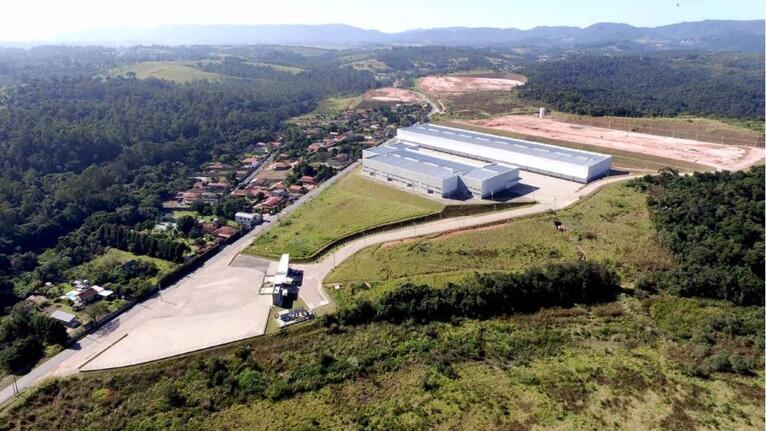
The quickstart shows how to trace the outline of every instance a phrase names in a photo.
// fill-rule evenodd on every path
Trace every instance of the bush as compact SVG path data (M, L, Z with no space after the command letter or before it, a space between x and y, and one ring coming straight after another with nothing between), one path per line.
M516 312L530 312L553 306L570 307L577 303L588 304L610 301L615 299L620 290L619 278L616 273L596 263L577 261L569 263L552 264L538 268L533 268L521 273L477 275L473 282L462 285L449 284L445 289L434 289L424 285L406 284L384 295L374 304L368 301L362 301L339 313L338 320L346 324L356 324L377 321L401 322L410 319L424 322L434 320L447 321L455 317L469 317L484 318Z

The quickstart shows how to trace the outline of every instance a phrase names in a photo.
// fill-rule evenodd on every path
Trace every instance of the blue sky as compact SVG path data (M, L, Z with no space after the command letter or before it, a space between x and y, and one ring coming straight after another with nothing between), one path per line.
M764 19L764 0L483 0L313 0L120 0L7 0L0 10L0 41L42 40L62 33L86 29L129 26L153 26L165 24L219 24L342 23L390 32L408 29L453 26L519 28L526 29L542 25L566 25L583 27L598 22L619 22L642 26L656 26L685 21L696 21L706 19Z

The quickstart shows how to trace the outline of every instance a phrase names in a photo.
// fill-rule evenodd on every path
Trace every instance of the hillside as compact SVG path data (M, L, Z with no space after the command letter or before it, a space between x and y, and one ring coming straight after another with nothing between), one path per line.
M589 248L578 262L546 253L509 273L497 272L443 287L406 284L374 297L341 302L339 313L276 335L247 340L225 348L133 368L79 375L46 383L0 411L0 430L53 429L153 430L262 429L596 429L761 429L764 419L763 353L764 327L762 291L759 305L736 305L715 292L694 289L674 290L645 280L635 289L621 289L618 282L636 280L635 267L648 274L665 266L650 263L640 253L657 254L640 241L613 244L609 255L593 255ZM699 217L694 205L700 197L715 191L721 211L694 239L709 249L746 247L754 235L763 238L762 173L757 170L737 174L719 173L682 177L668 171L661 176L632 182L630 192L621 184L600 195L612 212L588 200L558 215L572 221L571 239L609 241L615 226L605 232L584 230L588 218L623 225L625 240L651 230L649 221L661 229L660 238L685 266L707 253L701 249L686 258L687 240L671 235L684 215ZM498 247L469 233L453 236L477 247ZM667 218L656 205L667 206L669 199L677 203ZM730 209L748 207L744 215Z
M552 48L585 47L608 47L630 51L648 51L680 48L721 51L763 52L764 25L762 20L743 21L707 20L650 28L614 23L599 23L584 28L572 27L536 27L529 30L490 28L478 28L456 27L412 30L396 33L386 33L338 24L314 25L182 25L147 28L126 28L86 31L61 35L51 41L60 44L116 44L125 45L152 44L175 45L216 44L231 45L250 44L332 45L416 44L466 46L540 46Z
M52 429L152 430L269 429L574 429L609 427L625 429L694 429L698 427L758 429L763 422L763 389L761 377L718 372L707 378L696 377L689 367L688 351L695 346L688 338L703 336L737 349L740 360L762 353L743 346L763 338L763 318L759 308L736 308L724 303L664 298L645 300L626 298L612 304L568 309L553 309L534 314L484 320L460 320L454 323L402 324L379 323L337 331L313 326L220 351L122 371L89 374L47 384L0 416L1 430ZM739 322L738 336L728 336L724 325L734 319ZM723 347L713 344L715 352Z

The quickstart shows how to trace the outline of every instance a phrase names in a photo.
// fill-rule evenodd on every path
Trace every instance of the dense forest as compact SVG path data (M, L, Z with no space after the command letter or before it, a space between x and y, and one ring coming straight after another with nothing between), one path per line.
M548 103L557 110L580 114L600 116L674 116L683 114L744 119L764 119L764 67L763 56L755 55L705 54L667 54L655 56L574 56L563 60L543 62L528 66L528 81L519 91L520 96Z
M654 292L660 291L685 296L724 299L743 305L764 305L764 184L766 180L763 165L744 172L696 173L690 176L682 176L669 169L654 177L648 176L635 184L649 193L648 201L660 241L676 255L679 264L669 271L652 274L637 284L639 288Z

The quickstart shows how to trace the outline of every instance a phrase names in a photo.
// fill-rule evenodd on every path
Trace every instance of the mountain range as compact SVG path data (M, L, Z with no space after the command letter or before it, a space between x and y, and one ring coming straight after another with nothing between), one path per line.
M387 33L340 24L310 25L171 25L148 28L131 27L83 31L61 35L45 43L65 44L140 45L221 45L266 44L326 46L400 45L436 45L538 47L562 48L575 47L592 47L616 45L634 49L671 49L682 48L710 50L764 52L764 20L737 21L727 20L707 20L654 27L635 27L627 24L611 23L599 23L584 28L560 26L552 27L537 27L527 30L513 29L455 27L411 30L395 33Z

